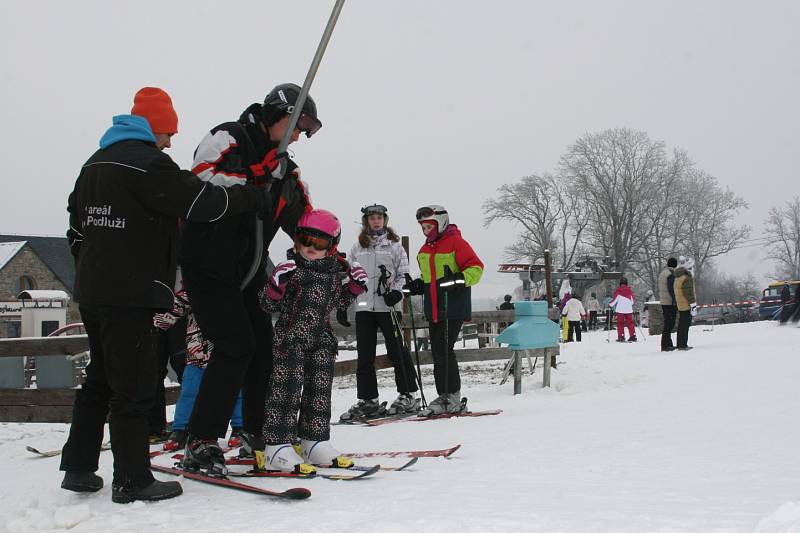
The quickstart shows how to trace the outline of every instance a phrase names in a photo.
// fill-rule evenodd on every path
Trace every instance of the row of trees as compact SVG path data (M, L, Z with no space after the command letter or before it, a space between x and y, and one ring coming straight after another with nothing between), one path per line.
M483 203L485 226L501 220L513 222L522 229L516 241L506 248L506 254L511 260L540 261L545 249L551 250L556 268L568 269L586 255L609 256L618 262L620 271L632 274L650 287L655 287L658 274L668 256L682 254L695 258L695 274L699 279L715 258L735 248L749 238L750 227L736 222L736 214L747 207L746 202L701 169L681 150L668 151L663 142L651 140L646 133L623 128L583 135L561 157L556 172L526 176L517 183L504 185L498 189L498 196Z

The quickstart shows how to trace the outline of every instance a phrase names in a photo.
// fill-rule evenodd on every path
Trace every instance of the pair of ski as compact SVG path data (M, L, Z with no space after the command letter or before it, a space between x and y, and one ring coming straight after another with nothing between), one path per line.
M273 491L252 485L238 482L225 477L210 476L203 473L186 471L178 468L172 468L159 465L151 464L151 469L163 473L182 477L205 483L266 496L297 500L309 498L311 494L310 489L299 487L291 488L284 491ZM422 457L449 457L459 449L461 445L457 445L453 447L439 450L394 451L390 452L361 452L346 454L350 457L358 458L375 457L409 457L415 459Z

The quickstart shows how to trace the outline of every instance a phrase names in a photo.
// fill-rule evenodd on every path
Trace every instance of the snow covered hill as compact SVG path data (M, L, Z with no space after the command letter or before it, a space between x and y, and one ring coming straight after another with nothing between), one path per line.
M500 416L391 424L375 428L334 426L333 443L347 451L426 449L464 445L451 459L426 458L407 472L384 472L362 481L254 479L250 482L270 488L307 487L314 493L309 501L278 501L184 480L184 496L160 503L119 505L110 500L111 453L102 453L100 472L108 485L97 494L80 495L61 490L57 458L38 459L24 450L28 444L44 450L62 446L67 426L58 424L0 424L0 530L14 532L68 530L78 532L133 531L346 531L351 532L640 531L800 531L800 426L797 422L800 399L800 329L761 322L690 330L691 352L660 353L657 337L634 344L607 343L604 331L586 334L583 343L566 345L549 389L541 388L541 360L534 376L525 375L522 396L512 396L513 385L498 386L502 362L463 365L464 390L473 409L504 409ZM334 392L335 417L356 400L352 377L338 380ZM381 371L382 399L391 401L395 395L389 373ZM429 367L427 396L434 396Z

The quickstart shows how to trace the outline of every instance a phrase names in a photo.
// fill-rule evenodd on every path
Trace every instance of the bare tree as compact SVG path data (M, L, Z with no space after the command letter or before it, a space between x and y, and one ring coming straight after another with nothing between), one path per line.
M523 228L514 243L506 248L506 256L515 260L535 261L543 257L545 248L552 251L556 268L568 268L572 263L580 245L580 238L589 221L583 214L584 209L581 197L563 186L551 174L525 176L519 183L501 185L498 197L485 201L483 205L484 225L488 227L492 222L499 220L509 221Z
M614 257L624 272L652 234L655 221L660 219L669 206L665 199L682 173L685 162L684 157L668 158L663 143L651 141L645 132L621 128L583 136L570 146L560 161L561 176L575 189L585 194L590 220L586 237L598 253Z
M767 258L772 259L776 265L775 277L779 279L800 279L800 196L795 196L791 201L787 201L783 207L772 207L765 222L765 231L773 240L768 249Z
M728 189L721 188L715 178L698 169L691 169L680 185L685 209L681 215L679 222L683 234L681 248L695 260L695 276L698 281L702 279L704 269L708 261L726 253L739 246L749 236L750 226L735 224L735 216L741 210L747 208L747 203ZM703 284L698 282L698 296L703 297Z

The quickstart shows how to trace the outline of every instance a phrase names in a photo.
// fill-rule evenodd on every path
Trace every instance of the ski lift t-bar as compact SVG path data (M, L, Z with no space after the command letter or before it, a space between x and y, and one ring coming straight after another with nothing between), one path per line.
M280 161L280 175L284 176L286 169L286 152L291 136L298 121L311 86L343 6L345 0L336 0L335 4L305 79L303 85L292 110L287 128L277 150L278 155L282 155ZM244 289L254 277L261 263L263 251L263 221L256 216L255 229L255 242L253 260L249 269L240 286L240 290ZM272 180L265 185L270 190L272 185Z

